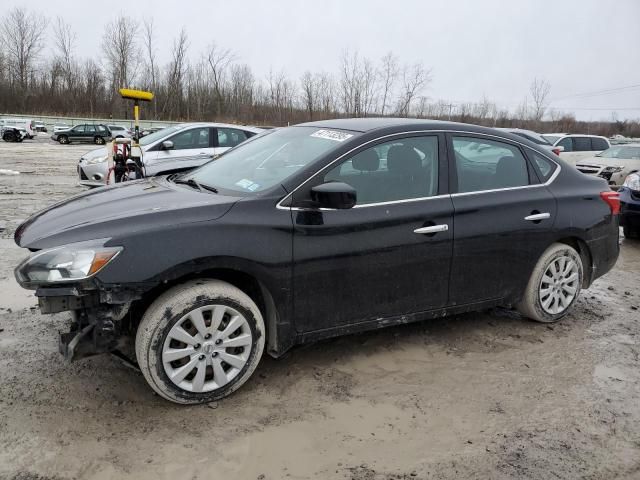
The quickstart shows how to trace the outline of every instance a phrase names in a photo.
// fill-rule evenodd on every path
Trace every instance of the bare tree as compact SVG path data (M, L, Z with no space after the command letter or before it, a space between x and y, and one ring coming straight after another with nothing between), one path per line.
M46 24L46 18L39 13L29 12L24 7L15 7L7 13L0 26L0 37L8 68L10 78L13 84L18 86L22 92L26 91L28 82L34 72L34 62L42 50Z
M131 86L135 78L136 73L135 69L138 51L136 35L138 28L138 22L131 17L122 14L106 25L102 44L106 57L107 69L111 77L111 81L112 95L119 88Z
M153 18L143 20L143 29L142 33L143 37L143 44L145 53L146 73L145 77L148 81L144 88L149 88L152 92L156 92L158 87L158 77L157 54L155 47L154 23ZM155 116L157 116L157 106L158 102L153 102L153 108Z
M551 89L551 85L546 80L535 78L534 79L530 86L530 94L532 98L533 105L532 110L532 119L536 121L541 121L544 116L548 103L548 99Z
M167 77L167 96L165 106L169 114L179 118L183 115L183 104L184 100L183 81L186 75L188 67L186 58L188 46L188 40L185 27L183 27L178 36L173 43L172 58L168 66Z
M380 114L384 115L386 109L390 102L392 93L398 74L398 58L391 52L389 52L382 58L381 63L382 63L379 74L381 79L382 97Z
M79 79L78 71L78 67L75 62L74 55L76 36L72 29L70 24L66 23L62 17L57 17L53 27L55 55L55 59L59 64L63 74L66 91L72 94L66 96L67 104L73 104L75 101L73 93L76 91L76 83Z
M431 80L431 75L430 70L425 69L423 65L419 63L415 63L412 67L406 66L403 68L402 79L402 90L398 102L397 113L401 116L408 116L411 112L411 103L413 99L421 93Z
M209 66L213 84L214 94L214 100L216 107L216 115L219 116L222 114L224 103L224 97L223 93L227 70L234 58L234 55L231 50L218 47L215 43L210 45L206 54L206 59Z

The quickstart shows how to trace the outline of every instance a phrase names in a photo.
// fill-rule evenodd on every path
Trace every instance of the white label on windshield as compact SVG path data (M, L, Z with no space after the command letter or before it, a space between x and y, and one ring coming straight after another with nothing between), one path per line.
M352 137L354 135L343 132L332 130L326 130L322 129L324 130L319 130L310 135L313 137L322 138L342 142Z
M254 191L261 187L260 186L259 184L255 183L251 180L247 179L243 179L234 184L240 187L253 192Z

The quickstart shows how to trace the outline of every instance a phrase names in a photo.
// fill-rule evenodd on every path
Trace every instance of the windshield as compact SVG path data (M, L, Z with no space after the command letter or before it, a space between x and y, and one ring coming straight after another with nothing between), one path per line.
M186 177L191 178L202 184L235 192L254 193L266 190L282 182L327 152L337 147L344 141L356 135L356 133L336 130L320 129L316 127L290 127L278 130L241 145L237 148L226 153L217 160L209 162Z
M562 138L563 137L559 135L555 135L543 134L542 136L552 145Z
M168 127L158 131L145 136L140 139L139 144L142 146L150 145L151 144L166 137L167 136L180 130L185 126L176 126Z
M614 146L604 151L596 156L607 158L632 159L640 159L640 146Z

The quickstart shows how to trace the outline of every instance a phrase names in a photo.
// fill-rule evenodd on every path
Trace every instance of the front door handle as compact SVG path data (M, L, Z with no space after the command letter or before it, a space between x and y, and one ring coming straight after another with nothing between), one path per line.
M549 219L551 215L547 212L543 213L540 213L532 214L523 218L526 220L529 221L538 221L546 219Z
M414 230L414 233L421 234L431 234L435 233L448 231L448 224L443 224L439 225L433 225L420 228Z

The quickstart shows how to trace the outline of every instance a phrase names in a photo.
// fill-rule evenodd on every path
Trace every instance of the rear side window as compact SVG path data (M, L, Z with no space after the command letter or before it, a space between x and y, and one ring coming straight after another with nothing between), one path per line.
M574 151L591 151L591 139L588 137L573 137L574 149Z
M458 192L462 193L469 192L524 186L529 184L527 164L525 159L519 148L505 143L471 137L453 137L453 143L458 181Z
M535 167L543 183L549 180L552 175L557 167L555 164L545 157L537 153L531 153L530 157L533 161Z
M224 128L217 128L218 142L218 147L226 147L230 148L235 146L245 141L249 137L245 131L236 129Z
M609 146L605 140L601 138L591 138L592 150L595 151L603 151L609 148Z

